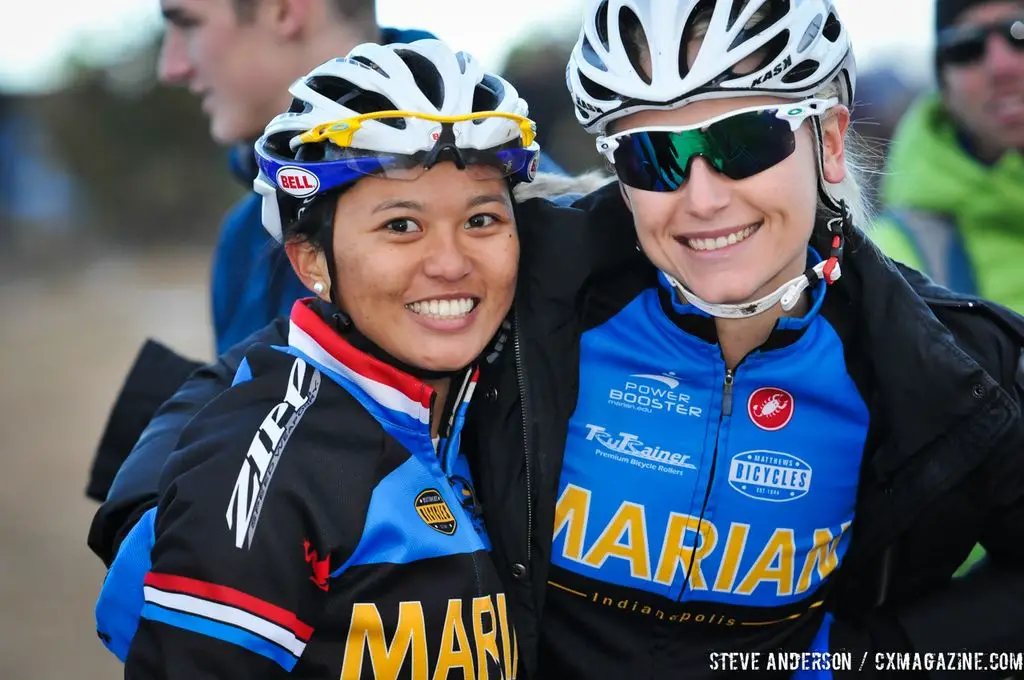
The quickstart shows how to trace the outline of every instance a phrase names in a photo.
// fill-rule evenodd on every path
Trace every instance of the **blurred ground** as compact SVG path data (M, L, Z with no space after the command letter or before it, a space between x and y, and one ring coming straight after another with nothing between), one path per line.
M95 505L83 496L90 462L110 407L142 341L149 335L194 358L208 360L212 352L208 318L209 249L196 250L107 259L56 278L51 272L35 281L19 280L0 283L0 441L5 468L0 478L0 676L4 680L111 680L122 677L121 665L104 649L95 635L92 608L105 570L84 543Z

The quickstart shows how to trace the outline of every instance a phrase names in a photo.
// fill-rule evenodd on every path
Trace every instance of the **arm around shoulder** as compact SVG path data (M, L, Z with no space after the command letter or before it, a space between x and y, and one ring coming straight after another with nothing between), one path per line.
M147 509L155 504L161 477L184 427L204 406L230 387L247 349L259 342L277 344L285 342L287 321L281 318L232 348L215 362L197 369L159 409L144 430L117 474L106 498L93 518L88 539L89 548L109 566L116 554L121 541Z

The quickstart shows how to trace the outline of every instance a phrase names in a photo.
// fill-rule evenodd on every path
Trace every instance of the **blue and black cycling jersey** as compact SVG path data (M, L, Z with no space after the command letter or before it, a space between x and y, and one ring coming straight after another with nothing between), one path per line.
M541 669L552 677L647 677L657 668L676 668L681 678L708 672L708 651L804 650L821 624L822 604L829 578L842 561L851 534L859 473L869 425L868 408L848 363L843 331L832 323L824 282L809 292L809 311L800 318L781 318L767 342L732 369L726 367L710 317L675 297L665 278L631 287L618 281L620 304L588 311L581 343L578 403L570 421L556 503L552 552L542 638ZM566 651L590 649L586 656Z
M473 368L451 390L449 426L435 444L430 427L436 392L425 383L350 345L303 300L295 304L285 346L257 345L249 349L236 374L234 386L205 406L182 432L178 452L187 458L184 471L167 484L158 506L147 513L126 537L106 578L96 611L98 630L107 647L125 661L126 678L311 678L446 677L451 673L477 678L515 678L518 659L516 638L503 587L490 559L490 544L475 499L468 465L460 445L463 422L478 376Z

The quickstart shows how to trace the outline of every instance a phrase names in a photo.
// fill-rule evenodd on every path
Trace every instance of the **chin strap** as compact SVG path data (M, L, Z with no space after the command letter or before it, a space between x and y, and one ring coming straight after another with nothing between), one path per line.
M821 262L807 269L804 273L781 286L773 292L755 301L738 304L728 304L710 303L700 298L690 291L671 275L663 274L669 282L689 304L714 317L726 319L741 319L761 314L779 304L786 313L795 307L803 292L820 281L830 285L840 278L844 239L844 229L851 225L852 219L845 201L840 201L839 206L842 216L829 219L827 225L831 239L829 256Z

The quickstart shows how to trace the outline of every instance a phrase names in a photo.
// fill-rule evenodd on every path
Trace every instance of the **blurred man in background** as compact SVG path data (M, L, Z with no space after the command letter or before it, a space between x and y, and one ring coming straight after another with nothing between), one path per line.
M922 97L911 109L896 131L882 187L882 202L887 208L876 227L874 238L889 255L929 274L935 281L956 290L978 294L1024 313L1024 68L1024 2L1001 0L936 0L936 68L940 92Z

